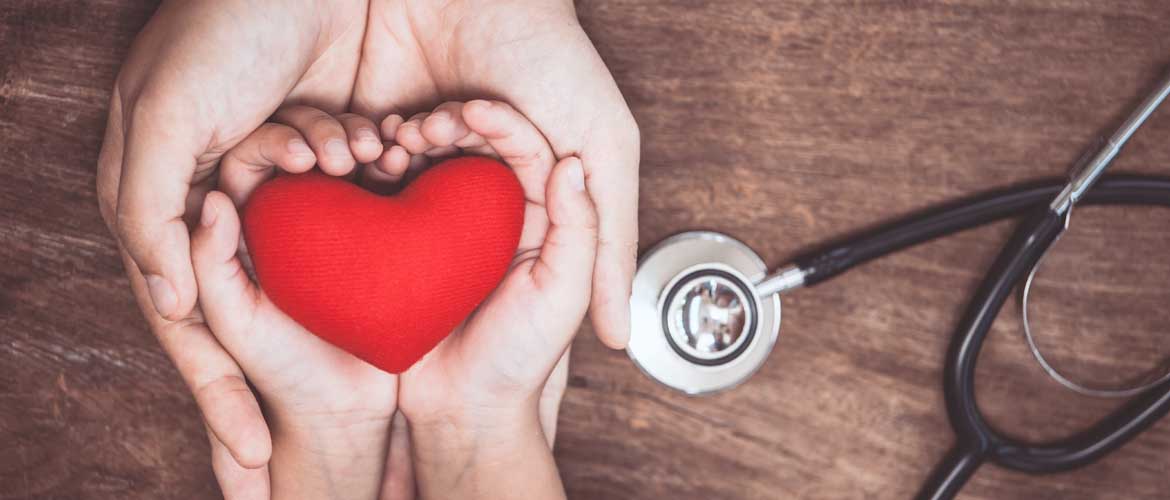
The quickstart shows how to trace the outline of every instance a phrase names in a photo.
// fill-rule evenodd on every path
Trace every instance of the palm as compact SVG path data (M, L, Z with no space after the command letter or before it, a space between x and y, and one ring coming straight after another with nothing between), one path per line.
M294 412L317 413L317 408L326 408L332 411L353 413L359 416L382 415L388 419L394 408L397 378L316 337L282 312L261 291L254 310L240 315L239 324L226 328L243 334L233 335L220 331L220 339L236 357L248 377L260 392L272 399L266 403Z
M517 330L542 330L541 325L534 325L532 310L549 310L551 305L533 303L532 297L539 297L530 273L535 257L528 257L516 263L499 287L462 325L422 360L401 376L400 404L416 414L425 415L438 413L455 401L471 407L480 407L492 402L483 400L502 393L530 394L539 391L557 358L546 355L549 351L560 352L565 346L549 346L561 340L501 331L499 324L514 324Z
M600 241L593 283L591 312L594 330L601 340L612 347L623 347L628 334L628 299L636 249L639 140L637 127L611 75L582 29L577 24L571 1L523 2L499 2L480 5L471 0L445 3L374 0L371 5L351 107L353 111L379 119L392 113L409 116L444 101L474 98L499 98L515 107L537 126L549 142L556 157L578 156L583 162L591 196L598 200Z
M219 68L197 80L199 85L213 89L230 88L232 92L219 93L221 101L208 104L207 123L212 139L193 177L191 198L202 200L202 191L215 184L215 165L221 154L240 142L282 105L305 102L332 112L343 112L350 101L354 79L337 75L355 75L364 28L365 4L340 3L323 16L318 12L294 10L267 12L258 20L252 10L250 17L226 19L210 24L217 33L201 36L246 42L249 50L235 50L241 56L229 59L234 68ZM219 335L244 370L250 381L273 403L284 403L310 409L312 404L350 407L361 404L392 408L396 379L315 337L279 311L262 293L245 334L226 341ZM288 27L303 22L316 27L320 38L309 43L304 34ZM228 7L218 14L230 16L231 4Z
M484 16L464 15L425 4L377 0L372 3L352 105L355 111L377 117L393 113L408 114L430 108L445 100L497 97L511 104L532 120L548 139L559 157L585 150L590 126L606 122L606 116L625 111L621 98L584 33L579 28L565 27L565 19L573 19L572 6L550 1L538 7L495 8ZM611 103L622 105L620 110L612 109ZM581 64L563 64L570 60Z

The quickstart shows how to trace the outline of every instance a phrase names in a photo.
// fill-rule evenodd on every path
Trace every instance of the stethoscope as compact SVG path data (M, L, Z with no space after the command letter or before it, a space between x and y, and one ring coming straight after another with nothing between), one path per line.
M953 498L978 467L987 461L1028 473L1052 473L1087 465L1124 444L1170 411L1170 374L1136 388L1114 390L1081 386L1058 373L1037 350L1026 315L1031 281L1045 253L1068 227L1073 207L1080 204L1170 205L1170 178L1135 176L1101 178L1127 141L1170 94L1170 75L1141 104L1101 148L1083 158L1069 180L1014 187L927 210L805 256L771 274L762 259L745 244L717 232L695 231L674 235L651 248L640 259L631 297L632 334L627 351L634 363L653 380L693 396L721 391L742 383L763 365L775 344L781 321L781 294L826 281L862 263L932 239L1016 215L1026 216L1003 248L972 299L953 338L944 367L944 392L949 416L957 444L926 481L918 497L926 499ZM1133 397L1120 409L1082 433L1054 442L1039 444L1025 442L998 431L985 420L974 398L974 375L977 357L991 326L1006 300L1021 282L1025 331L1030 349L1043 368L1060 383L1085 395Z

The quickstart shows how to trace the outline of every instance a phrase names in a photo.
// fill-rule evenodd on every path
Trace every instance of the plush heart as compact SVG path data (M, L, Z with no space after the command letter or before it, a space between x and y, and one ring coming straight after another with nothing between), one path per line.
M281 310L316 335L386 371L400 374L437 345L492 291L505 274L516 251L523 223L524 199L520 185L510 169L497 161L480 157L464 157L443 162L423 173L396 196L380 197L343 180L316 173L279 177L258 187L245 207L243 225L245 239L261 288Z

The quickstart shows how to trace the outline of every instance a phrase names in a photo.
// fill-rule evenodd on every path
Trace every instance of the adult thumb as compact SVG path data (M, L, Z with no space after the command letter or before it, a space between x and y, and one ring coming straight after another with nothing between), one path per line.
M176 320L187 316L194 307L198 295L190 257L188 229L183 219L191 179L194 173L197 146L176 131L161 113L135 112L126 137L118 195L115 225L119 241L146 279L152 304L159 315L168 320Z

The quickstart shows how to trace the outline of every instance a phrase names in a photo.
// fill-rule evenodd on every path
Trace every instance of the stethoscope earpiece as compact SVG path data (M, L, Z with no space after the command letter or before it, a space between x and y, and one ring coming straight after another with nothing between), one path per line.
M944 369L944 393L951 424L960 439L927 480L917 498L952 499L982 462L993 462L1010 469L1034 473L1060 472L1088 464L1125 444L1170 411L1170 373L1142 386L1124 390L1097 390L1072 383L1047 363L1034 343L1027 315L1027 296L1039 262L1066 228L1073 206L1080 203L1143 204L1170 206L1170 178L1134 177L1100 178L1131 136L1170 95L1170 75L1138 107L1101 148L1083 158L1070 180L1035 186L1021 186L923 211L801 258L770 276L761 258L743 243L720 233L701 231L683 233L662 241L644 255L635 274L631 299L631 337L627 352L636 365L653 380L693 396L726 390L745 381L762 366L775 344L781 320L780 293L823 282L867 261L946 235L1016 215L1027 215L985 276L953 336ZM1065 386L1091 396L1133 396L1113 414L1082 433L1048 443L1034 443L1015 438L994 428L983 416L974 395L975 362L996 317L1013 289L1022 285L1024 331L1031 351L1048 374Z

